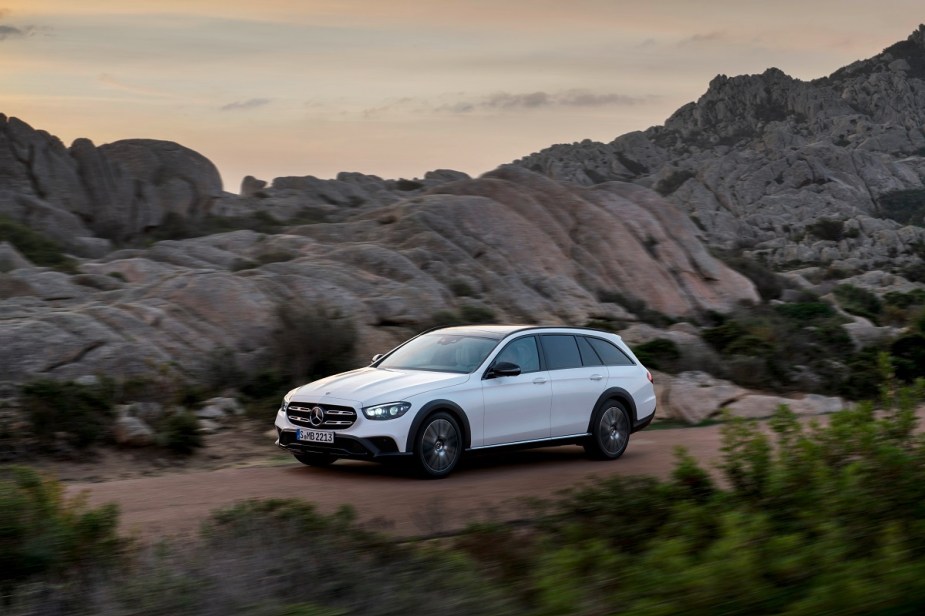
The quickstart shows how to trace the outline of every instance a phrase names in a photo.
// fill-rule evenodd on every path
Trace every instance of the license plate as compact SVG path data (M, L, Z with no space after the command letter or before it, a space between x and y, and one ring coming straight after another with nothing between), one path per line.
M300 441L320 443L334 443L334 433L327 431L320 431L305 429L298 429L296 432L296 438Z

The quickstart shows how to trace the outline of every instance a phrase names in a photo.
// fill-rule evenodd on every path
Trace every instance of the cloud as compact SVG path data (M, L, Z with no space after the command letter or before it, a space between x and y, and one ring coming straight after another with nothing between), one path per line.
M246 100L229 103L220 107L221 111L232 111L245 110L257 108L264 106L270 103L272 99L262 98L252 98Z
M1 41L13 38L19 38L31 36L35 34L38 29L34 26L25 26L21 28L4 24L0 24L0 41ZM0 17L2 17L3 13L0 13Z
M102 73L96 78L100 83L106 86L133 93L149 96L174 98L176 96L169 92L126 82L107 73Z
M436 107L434 111L461 114L474 112L481 109L506 111L510 110L548 108L625 106L638 104L650 100L651 97L639 97L613 93L602 93L581 89L572 89L556 92L537 91L526 93L518 93L498 92L483 98L472 100L462 100Z
M678 47L709 44L726 41L729 38L725 32L717 31L705 33L697 33L678 42Z

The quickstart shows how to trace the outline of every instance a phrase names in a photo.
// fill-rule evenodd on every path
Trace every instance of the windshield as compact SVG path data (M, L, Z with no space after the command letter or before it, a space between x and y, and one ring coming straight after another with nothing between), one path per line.
M499 341L495 339L468 335L455 335L435 333L415 338L394 352L376 366L380 368L420 370L459 373L471 373L482 363Z

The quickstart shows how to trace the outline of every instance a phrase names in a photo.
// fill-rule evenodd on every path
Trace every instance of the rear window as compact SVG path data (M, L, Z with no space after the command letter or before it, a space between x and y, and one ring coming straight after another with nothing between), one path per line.
M591 346L587 338L580 335L577 339L582 361L585 366L600 366L604 364L598 355Z
M587 340L603 361L605 365L612 366L634 365L634 362L621 350L613 344L598 338L588 338Z
M547 365L548 370L575 368L582 366L581 356L574 336L549 334L542 336L542 344Z

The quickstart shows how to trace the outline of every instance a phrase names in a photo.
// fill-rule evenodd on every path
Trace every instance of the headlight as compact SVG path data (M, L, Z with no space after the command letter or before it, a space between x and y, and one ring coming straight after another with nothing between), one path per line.
M298 388L296 388L289 391L284 397L281 404L279 411L285 413L288 411L288 406L291 399L293 395L294 395Z
M412 404L405 402L394 402L362 408L362 412L366 418L376 420L384 420L398 418L405 414L410 408Z

